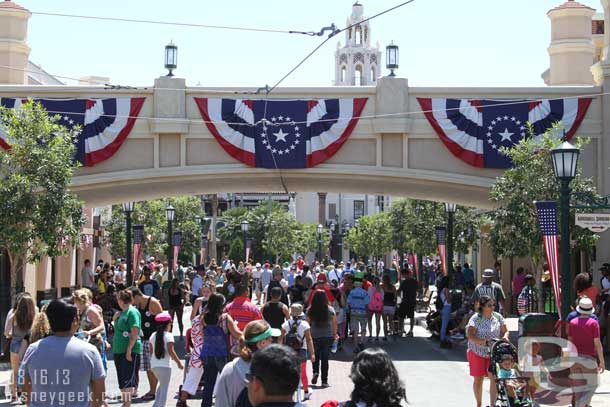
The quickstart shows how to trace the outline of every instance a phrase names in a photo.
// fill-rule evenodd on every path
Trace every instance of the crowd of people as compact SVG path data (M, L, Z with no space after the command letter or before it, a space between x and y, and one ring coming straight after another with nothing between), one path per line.
M292 355L298 369L298 401L307 401L312 395L311 384L329 388L329 361L334 353L348 350L359 358L361 354L370 355L371 360L362 360L363 366L379 363L387 368L389 357L381 349L368 353L375 342L388 340L391 336L412 335L418 283L410 269L402 270L394 263L390 269L376 269L361 262L329 264L307 263L301 257L291 263L278 264L249 262L236 264L228 258L195 267L186 264L177 266L172 279L168 278L167 266L152 257L135 269L133 284L127 288L124 261L118 260L111 264L101 262L93 268L88 260L82 272L83 287L75 291L71 297L43 303L39 310L30 294L23 293L18 296L7 322L5 334L10 340L11 365L14 373L12 398L17 402L24 397L50 398L65 383L61 397L76 397L73 405L105 405L106 395L115 393L126 407L137 397L143 400L154 400L154 406L167 406L172 394L177 394L177 406L186 406L189 399L202 392L202 407L257 406L256 392L252 394L252 376L262 378L253 373L256 355L274 343L283 345L274 351ZM386 372L394 386L390 391L398 405L404 397L404 389L395 371ZM105 389L109 360L114 363L119 389ZM176 369L185 370L182 385L177 389L170 388L170 378ZM60 358L68 349L74 357L86 360L85 365L62 363ZM183 324L184 306L192 306L186 331ZM352 402L357 403L370 397L355 391ZM139 371L145 372L147 388L139 382ZM403 332L405 318L411 318L410 331ZM175 339L172 331L176 318L180 337ZM178 349L186 351L184 363L178 356ZM51 372L43 381L38 377L41 371ZM54 353L54 358L45 358L43 352ZM263 380L260 394L266 392ZM291 399L296 388L289 393Z

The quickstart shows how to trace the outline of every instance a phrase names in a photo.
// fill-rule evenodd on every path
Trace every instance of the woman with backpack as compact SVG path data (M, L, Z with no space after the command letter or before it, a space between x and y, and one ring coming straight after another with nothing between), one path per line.
M269 324L263 320L256 320L248 323L245 328L239 344L239 351L240 357L226 364L217 380L216 389L215 407L246 407L250 405L248 400L247 389L248 382L246 376L250 370L250 362L255 352L273 343L273 338L281 336L281 330L271 328Z
M156 393L153 407L164 407L166 404L169 385L172 373L170 362L170 358L175 361L179 369L183 370L183 366L174 349L174 338L171 332L173 326L171 314L165 311L155 316L155 320L157 329L152 334L148 342L151 358L151 370L157 379L159 384Z
M331 348L333 341L338 340L336 311L328 303L328 299L324 291L320 290L314 293L311 305L307 312L307 320L310 325L310 331L313 341L315 354L317 357L313 363L313 374L311 384L317 384L321 363L322 383L322 387L329 387L328 380L329 361Z
M315 351L311 334L311 328L305 317L302 304L292 304L290 309L291 319L285 322L282 326L282 335L283 343L296 351L301 364L301 380L304 392L304 400L308 400L312 395L309 391L306 367L308 358L314 363L316 362Z
M213 399L213 391L218 375L222 370L229 359L229 336L239 339L242 334L237 325L228 313L223 312L225 302L225 298L220 294L214 293L209 297L208 302L201 317L201 323L203 334L203 345L200 353L200 357L203 363L203 370L204 390L202 400L202 407L211 407Z
M394 318L396 306L397 290L395 286L392 282L389 274L384 274L382 287L384 292L383 299L383 309L382 313L383 317L384 333L383 341L387 341L389 336L395 331L394 322ZM402 327L398 327L398 331L402 330Z
M376 329L376 336L375 340L379 341L379 336L381 328L381 319L384 307L384 289L381 285L379 277L373 277L373 285L368 290L370 301L368 305L368 317L369 337L369 341L372 341L373 337L373 316L375 317ZM389 278L389 275L384 275L384 281L386 276ZM385 325L385 317L384 319L384 327ZM387 330L386 332L385 331L387 337Z

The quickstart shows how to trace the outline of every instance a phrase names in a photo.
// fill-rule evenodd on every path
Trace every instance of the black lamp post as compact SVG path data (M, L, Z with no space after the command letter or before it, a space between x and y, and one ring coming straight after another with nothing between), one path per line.
M133 281L132 276L132 236L132 227L131 223L132 221L131 216L133 212L134 208L134 202L123 202L122 207L126 220L126 261L127 265L126 270L126 282L128 287L132 286Z
M558 148L551 150L551 154L554 173L561 183L560 196L560 216L561 228L560 233L561 239L560 246L561 252L560 256L561 278L561 307L562 315L565 319L570 311L571 301L571 290L570 253L570 198L571 190L569 184L576 175L577 166L580 150L566 141L561 144Z
M390 74L388 76L392 77L396 76L394 72L395 69L398 69L399 65L398 66L399 56L399 47L393 44L393 40L390 45L386 46L386 68L390 70Z
M242 234L243 234L244 248L245 254L247 251L247 242L249 227L249 223L247 220L243 220L240 225L241 227ZM247 260L249 259L245 258L245 262L249 261Z
M318 239L318 258L320 262L322 259L322 234L324 229L323 225L319 224L317 227Z
M165 46L165 68L169 71L166 76L170 77L174 76L172 71L177 69L177 57L178 47L170 41L170 43Z
M173 235L172 230L175 213L174 207L171 204L166 207L166 215L168 223L168 237L167 235L168 243L168 264L169 268L168 273L168 281L172 281L173 261Z
M456 204L446 202L445 206L447 214L447 232L446 236L447 242L446 261L447 267L447 271L450 275L453 269L453 227L454 215L456 208Z

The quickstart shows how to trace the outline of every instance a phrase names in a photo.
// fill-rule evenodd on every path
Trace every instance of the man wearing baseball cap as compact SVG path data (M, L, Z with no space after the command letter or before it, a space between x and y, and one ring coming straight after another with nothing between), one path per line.
M494 269L488 268L483 271L482 278L482 282L476 286L470 301L475 304L475 310L478 310L478 302L480 297L484 295L489 296L495 300L495 311L504 314L505 304L505 295L501 285L493 281L495 274Z

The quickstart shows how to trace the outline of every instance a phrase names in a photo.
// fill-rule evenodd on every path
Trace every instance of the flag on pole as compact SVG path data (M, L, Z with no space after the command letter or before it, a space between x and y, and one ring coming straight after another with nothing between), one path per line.
M245 242L246 247L245 248L245 261L247 262L249 258L251 249L252 241L253 240L248 238Z
M560 319L562 319L561 310L560 280L559 269L559 247L558 228L557 205L557 201L541 201L535 203L537 210L539 224L543 237L544 247L555 297L555 300Z
M133 252L132 264L132 281L136 281L133 277L135 275L135 271L138 270L138 264L142 249L142 243L144 236L144 225L133 225L133 249L132 254Z
M208 245L208 240L207 236L203 236L201 241L200 256L200 264L205 264L206 254L207 249Z
M438 252L439 254L444 276L447 276L448 274L446 262L446 227L441 226L437 226L435 229L436 233L437 245Z
M178 257L182 240L182 232L180 231L175 231L173 234L172 244L173 246L173 268L172 272L175 272L177 265L178 261Z
M419 280L419 269L418 254L415 253L414 256L414 260L415 264L414 269L415 267L415 272L416 280Z

